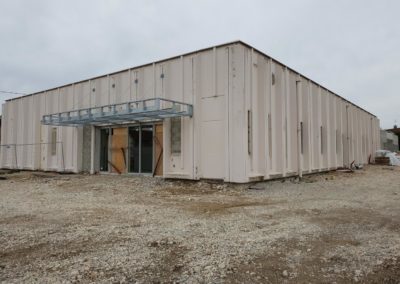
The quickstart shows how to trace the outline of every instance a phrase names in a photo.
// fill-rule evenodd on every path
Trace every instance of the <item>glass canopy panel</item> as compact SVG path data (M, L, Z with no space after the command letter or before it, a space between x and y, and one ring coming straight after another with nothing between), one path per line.
M159 98L153 98L144 100L128 102L124 103L107 105L98 107L88 108L45 115L43 117L41 123L45 125L70 126L95 125L124 124L124 123L162 120L166 118L187 116L191 117L193 113L193 105L172 100Z

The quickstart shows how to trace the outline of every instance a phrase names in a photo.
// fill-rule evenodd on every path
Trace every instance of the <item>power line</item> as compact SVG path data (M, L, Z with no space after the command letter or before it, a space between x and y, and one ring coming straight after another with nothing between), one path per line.
M27 95L29 94L23 93L10 91L6 91L0 90L0 93L14 94L19 95Z

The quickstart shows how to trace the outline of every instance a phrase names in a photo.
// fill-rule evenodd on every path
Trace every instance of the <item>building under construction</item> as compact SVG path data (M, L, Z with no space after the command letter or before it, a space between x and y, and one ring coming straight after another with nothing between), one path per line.
M62 86L6 101L3 106L1 160L1 168L53 171L134 174L151 174L171 178L194 179L219 179L229 182L247 182L330 170L356 163L366 163L371 160L380 143L379 120L373 115L256 49L242 42L238 41L193 52L167 59Z

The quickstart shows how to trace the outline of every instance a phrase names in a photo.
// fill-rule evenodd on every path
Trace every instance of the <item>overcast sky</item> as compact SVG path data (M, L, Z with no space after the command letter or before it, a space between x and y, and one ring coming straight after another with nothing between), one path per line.
M166 1L154 0L130 1L126 0L60 1L51 0L41 1L0 0L0 90L29 93L138 65L225 42L239 39L248 43L378 116L384 128L392 127L396 119L400 123L400 1L335 0L329 1L317 0L265 1L170 0ZM0 94L1 103L14 95Z

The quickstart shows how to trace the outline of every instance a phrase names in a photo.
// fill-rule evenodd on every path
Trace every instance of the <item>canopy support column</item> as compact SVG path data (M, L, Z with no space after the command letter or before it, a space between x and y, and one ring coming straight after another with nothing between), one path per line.
M95 127L93 124L91 127L91 151L90 168L90 174L94 174L95 172Z

